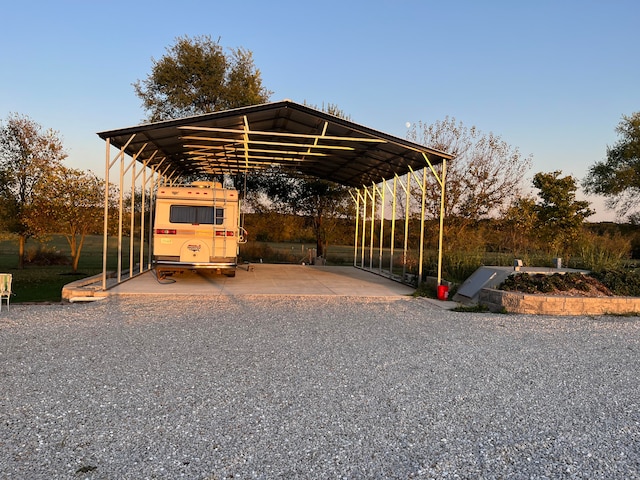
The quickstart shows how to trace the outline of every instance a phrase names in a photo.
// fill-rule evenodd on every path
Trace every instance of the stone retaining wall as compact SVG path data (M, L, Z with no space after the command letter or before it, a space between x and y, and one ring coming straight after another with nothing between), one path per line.
M491 312L505 311L511 313L559 315L591 315L614 314L640 314L640 298L632 297L571 297L536 295L485 288L480 291L479 298L479 304L487 306Z

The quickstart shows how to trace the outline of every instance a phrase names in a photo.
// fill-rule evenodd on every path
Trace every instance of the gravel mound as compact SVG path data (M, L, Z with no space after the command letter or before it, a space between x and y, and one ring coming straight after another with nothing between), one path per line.
M640 478L640 321L636 318L614 317L576 318L460 313L440 310L423 299L371 299L335 297L221 297L186 297L179 300L115 297L91 304L14 305L0 314L0 478L59 479L392 478Z

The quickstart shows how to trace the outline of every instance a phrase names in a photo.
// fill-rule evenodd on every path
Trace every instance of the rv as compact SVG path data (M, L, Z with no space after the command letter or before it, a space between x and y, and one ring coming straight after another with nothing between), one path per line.
M246 232L239 224L239 199L237 190L223 187L220 182L195 182L189 185L169 186L160 186L157 191L153 232L153 253L156 272L159 278L186 270L203 270L223 274L230 277L235 276L237 264L239 244L245 242Z

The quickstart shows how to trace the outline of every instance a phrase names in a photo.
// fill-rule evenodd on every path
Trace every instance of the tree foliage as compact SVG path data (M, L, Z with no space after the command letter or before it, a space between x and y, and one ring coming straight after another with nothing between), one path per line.
M501 233L501 240L500 242L505 249L516 254L529 250L532 246L531 237L537 225L536 203L534 198L525 196L514 200L504 212L498 222L498 226Z
M308 176L296 175L278 168L272 168L248 177L247 188L248 193L246 199L254 211L264 213L276 211L282 213L297 215L309 218L316 240L317 256L326 256L327 245L332 241L332 234L337 220L349 215L350 198L348 188L336 183Z
M455 155L454 159L447 164L446 181L445 213L448 218L454 218L474 222L496 213L519 197L522 187L521 182L531 163L531 158L522 156L518 149L511 146L493 133L483 134L474 126L469 128L452 118L447 117L430 125L419 123L409 132L409 137L412 141ZM427 176L427 208L433 218L438 218L440 210L440 187L432 174ZM441 166L436 166L439 176L441 171Z
M25 115L11 114L0 128L0 178L2 182L0 186L0 224L8 231L19 236L19 269L24 267L24 251L26 240L30 237L37 235L38 231L34 230L27 220L32 215L41 195L40 187L52 170L58 167L66 156L61 139L56 131L50 129L45 130L37 123Z
M103 223L104 187L104 182L92 173L62 166L58 166L49 173L43 180L39 188L39 194L26 220L30 228L41 236L57 233L63 234L69 245L73 271L76 272L86 235L100 229Z
M351 121L351 116L342 110L337 104L329 103L325 104L323 101L321 107L308 103L306 100L302 102L304 105L314 109L319 110L342 119L346 120Z
M484 134L474 126L470 128L450 117L430 125L422 123L414 124L407 137L414 142L452 154L455 158L446 164L445 217L444 244L447 251L471 249L473 244L481 243L481 230L477 228L478 222L496 216L519 197L522 189L522 180L531 163L530 157L523 157L517 149L492 133ZM441 188L434 175L429 173L426 178L427 182L425 207L427 219L438 219L440 214ZM417 204L421 201L422 189L413 188L413 204ZM435 224L431 223L428 238L437 238L437 231L433 230ZM442 165L436 165L435 169L438 176L442 175ZM474 242L469 241L471 237L477 238Z
M547 242L553 252L566 255L577 238L585 219L595 213L589 207L589 202L576 200L577 183L574 177L570 176L560 177L562 171L555 171L550 173L539 172L534 176L533 185L539 190L538 195L540 199L535 208L537 219L538 229L543 240Z
M134 82L134 88L137 96L142 100L144 109L148 112L148 121L159 121L229 109L267 102L271 94L262 84L261 73L254 65L252 52L242 48L232 49L227 53L217 41L212 41L211 36L199 36L192 38L186 36L177 38L175 44L167 49L167 53L157 61L153 60L152 71L145 80Z
M607 157L605 161L598 162L591 166L586 177L583 181L583 186L588 193L603 195L607 197L607 205L611 208L616 209L620 215L626 214L640 203L640 111L628 116L623 116L615 131L621 136L613 147L607 147Z

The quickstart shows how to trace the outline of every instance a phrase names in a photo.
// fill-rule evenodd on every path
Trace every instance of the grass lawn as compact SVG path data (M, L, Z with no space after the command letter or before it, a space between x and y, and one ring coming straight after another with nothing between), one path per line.
M18 240L0 240L0 273L9 273L13 275L13 282L12 289L14 294L11 299L11 303L37 302L60 302L63 286L76 280L102 273L102 261L103 237L96 235L87 237L81 255L77 273L73 273L70 265L28 265L22 270L18 269ZM38 242L31 239L27 241L26 250L34 250L43 247L47 249L54 249L68 256L69 248L67 243L63 236L53 236L50 241L43 243ZM109 244L108 269L115 270L117 263L117 239L109 238ZM123 269L128 268L129 240L125 239L123 243ZM135 254L139 255L139 251L135 245Z

